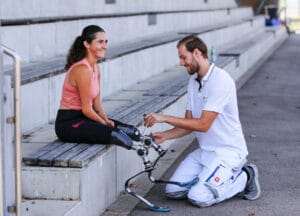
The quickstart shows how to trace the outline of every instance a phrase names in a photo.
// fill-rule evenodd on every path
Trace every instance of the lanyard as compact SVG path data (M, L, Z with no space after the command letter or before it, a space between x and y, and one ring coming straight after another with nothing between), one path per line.
M213 64L213 69L212 67L211 71L206 80L203 81L203 85L202 86L201 80L198 76L195 80L198 82L199 86L199 90L198 88L199 92L200 93L201 93L201 89L203 89L208 81L209 81L211 75L214 71L215 67L215 64Z

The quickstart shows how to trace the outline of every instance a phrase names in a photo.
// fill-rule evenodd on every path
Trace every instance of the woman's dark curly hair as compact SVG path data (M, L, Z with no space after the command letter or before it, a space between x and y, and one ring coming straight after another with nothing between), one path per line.
M67 56L67 62L65 66L65 69L68 70L75 62L79 61L85 57L87 52L83 42L86 41L89 43L91 43L96 37L96 33L101 32L106 32L102 28L96 25L89 25L84 28L81 35L76 38L71 47Z

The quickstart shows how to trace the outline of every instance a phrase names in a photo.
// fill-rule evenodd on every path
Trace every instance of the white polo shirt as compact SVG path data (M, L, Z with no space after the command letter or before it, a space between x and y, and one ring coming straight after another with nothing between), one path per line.
M241 125L239 118L239 114L238 110L237 101L236 89L234 81L227 72L211 63L208 73L202 78L202 87L199 92L199 83L195 80L197 74L192 75L190 78L188 88L188 97L187 110L192 111L193 118L200 118L203 110L216 112L219 114L207 132L195 132L201 149L215 152L222 157L227 158L233 157L237 159L236 157L243 159L247 156L248 152Z

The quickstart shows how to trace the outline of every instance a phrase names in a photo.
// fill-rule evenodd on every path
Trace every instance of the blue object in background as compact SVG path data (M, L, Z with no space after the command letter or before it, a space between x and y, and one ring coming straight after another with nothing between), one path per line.
M279 26L281 23L280 19L276 18L272 18L274 19L266 19L265 22L266 26Z

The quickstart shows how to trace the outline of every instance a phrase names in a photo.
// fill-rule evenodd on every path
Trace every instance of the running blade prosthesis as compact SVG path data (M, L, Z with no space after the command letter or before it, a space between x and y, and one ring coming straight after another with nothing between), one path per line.
M136 145L132 146L132 150L134 150L137 152L138 156L140 156L144 164L145 168L144 170L136 174L128 179L125 183L125 191L129 194L140 200L142 202L151 210L157 212L168 212L171 210L167 207L159 207L155 205L154 204L143 197L132 191L129 186L130 185L130 181L140 175L141 175L147 172L149 180L154 183L167 184L173 184L177 185L181 187L190 188L194 185L199 181L198 177L194 178L192 181L188 182L177 182L158 179L156 179L152 176L152 172L155 168L156 165L160 158L164 156L167 151L167 150L162 149L160 145L156 144L151 136L146 135L145 137L141 135ZM153 148L158 154L157 158L152 162L150 161L148 157L148 153L150 148Z

